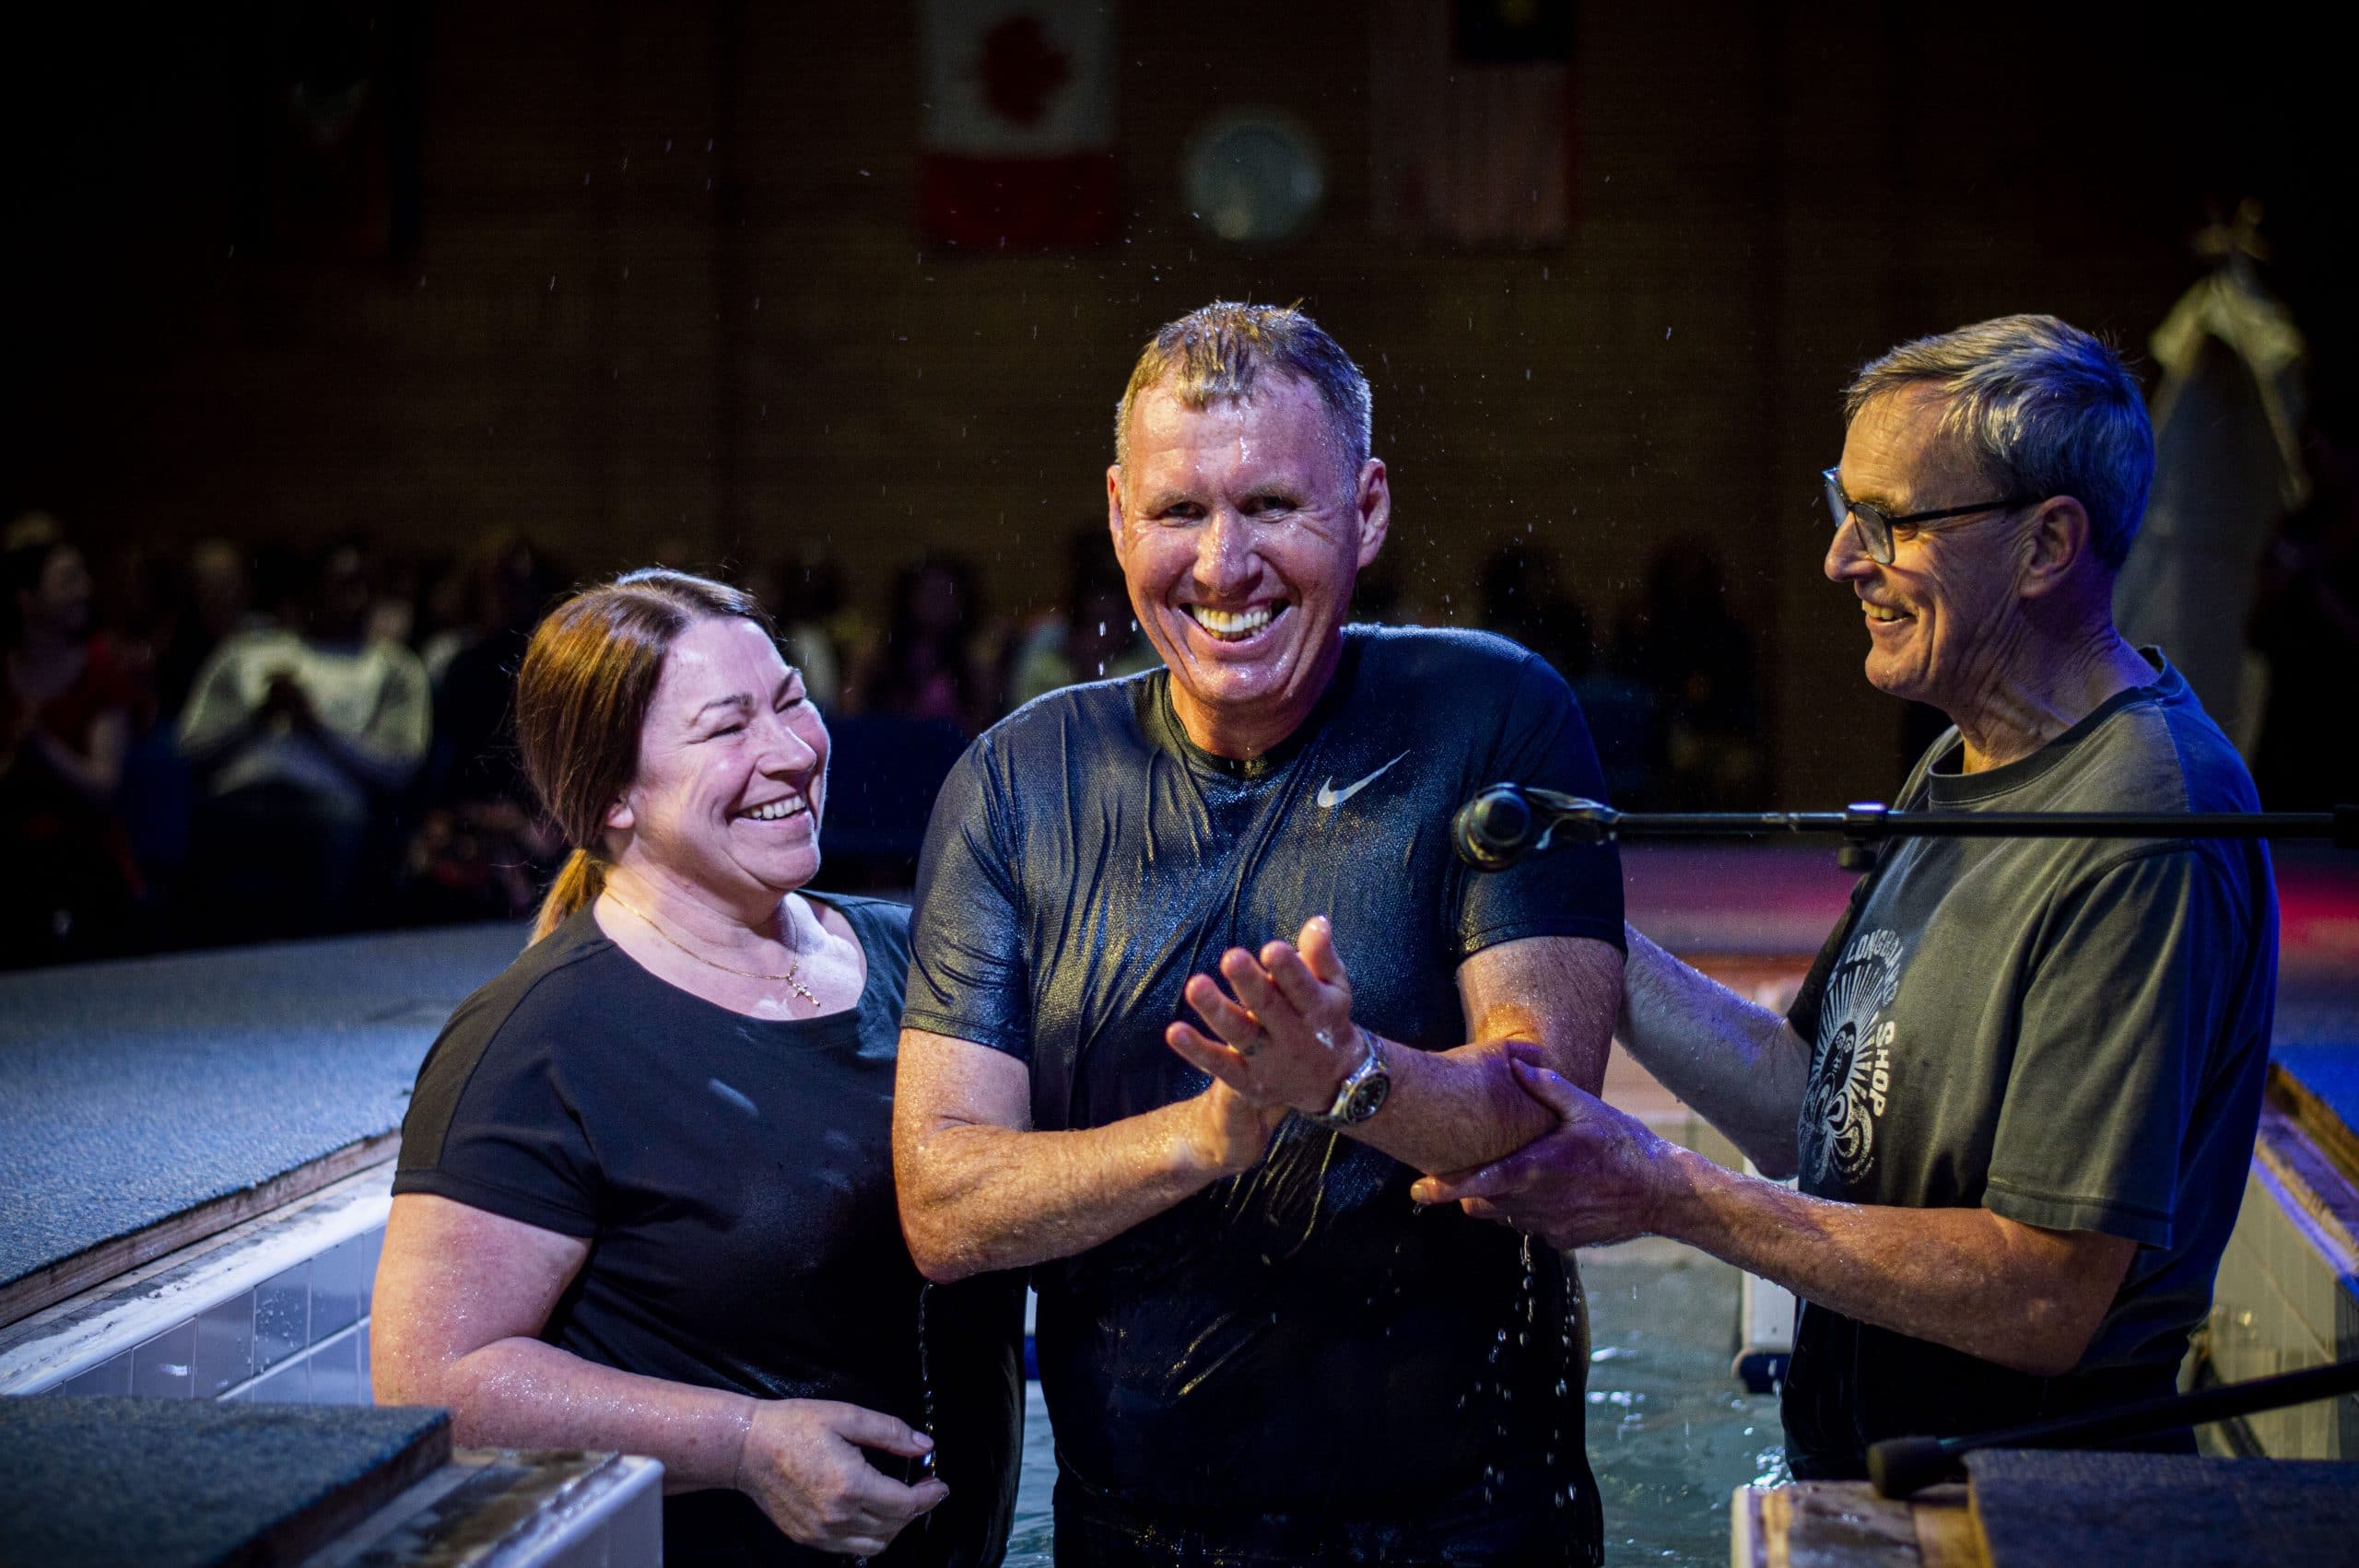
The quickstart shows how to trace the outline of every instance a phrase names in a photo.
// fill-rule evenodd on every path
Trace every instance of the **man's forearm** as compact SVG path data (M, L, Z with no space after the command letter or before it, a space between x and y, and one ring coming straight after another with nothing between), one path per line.
M1555 1119L1521 1090L1512 1076L1504 1041L1488 1039L1433 1054L1387 1041L1379 1046L1393 1082L1384 1108L1350 1134L1423 1173L1455 1171L1482 1164L1520 1149L1555 1128ZM1583 1086L1594 1090L1602 1072L1590 1072Z
M897 1139L897 1169L906 1237L921 1271L939 1282L1074 1255L1102 1244L1233 1172L1201 1136L1202 1108L1191 1099L1091 1129L1039 1132L981 1123L943 1126Z
M1588 939L1542 938L1508 943L1476 954L1459 971L1461 1003L1473 1043L1431 1054L1387 1042L1379 1047L1394 1082L1385 1106L1352 1135L1426 1174L1463 1170L1520 1149L1555 1127L1555 1117L1521 1090L1509 1065L1508 1046L1532 1053L1567 1081L1592 1094L1601 1088L1611 1045L1611 1023L1619 1010L1624 966L1622 954L1605 942Z
M1681 1149L1656 1229L1848 1316L2028 1372L2056 1375L2076 1364L2128 1262L2130 1244L2085 1237L2118 1263L2110 1273L2075 1258L2074 1237L2016 1224L1980 1208L1908 1209L1848 1204L1812 1198L1767 1181L1724 1169L1699 1154Z
M1808 1077L1808 1049L1781 1018L1694 970L1634 929L1626 929L1628 945L1621 1036L1631 1056L1663 1085L1739 1146L1764 1171L1783 1177L1797 1168L1796 1130Z

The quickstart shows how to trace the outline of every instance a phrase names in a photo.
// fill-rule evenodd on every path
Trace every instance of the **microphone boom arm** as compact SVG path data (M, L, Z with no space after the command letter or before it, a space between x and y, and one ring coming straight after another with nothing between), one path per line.
M1872 866L1876 842L1907 837L2326 838L2341 848L2359 848L2359 804L2310 813L2080 813L1893 811L1880 802L1858 802L1840 812L1737 813L1626 813L1582 797L1502 782L1478 791L1453 818L1453 840L1461 857L1481 870L1498 871L1569 843L1597 844L1643 838L1744 838L1782 835L1838 837L1846 840L1840 859L1848 870Z

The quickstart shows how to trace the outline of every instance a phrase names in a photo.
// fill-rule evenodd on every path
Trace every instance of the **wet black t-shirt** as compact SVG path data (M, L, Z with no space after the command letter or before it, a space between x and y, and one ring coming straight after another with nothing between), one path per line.
M1362 1024L1419 1049L1447 1049L1467 1039L1455 971L1474 952L1525 937L1568 936L1623 943L1619 861L1611 848L1567 850L1494 876L1473 872L1451 852L1450 815L1478 788L1505 778L1602 798L1593 747L1567 687L1541 659L1483 634L1352 626L1332 686L1301 729L1269 756L1238 764L1192 746L1171 711L1166 671L1057 692L1028 706L978 740L943 789L921 863L906 1025L1001 1050L1028 1061L1037 1129L1097 1127L1196 1094L1207 1082L1163 1043L1185 982L1231 947L1295 937L1309 916L1330 915ZM1037 1268L1039 1362L1064 1475L1097 1492L1151 1508L1224 1514L1316 1511L1361 1518L1407 1515L1495 1480L1510 1499L1563 1491L1591 1503L1580 1445L1585 1339L1571 1268L1541 1249L1533 1269L1516 1234L1449 1207L1419 1211L1406 1195L1414 1172L1372 1148L1291 1117L1263 1162L1084 1254Z
M757 1020L715 1006L654 977L604 937L585 907L460 1007L425 1060L404 1129L395 1193L428 1193L591 1243L589 1256L540 1337L583 1359L646 1375L764 1398L839 1399L925 1425L919 1345L922 1281L905 1250L891 1177L889 1116L908 948L907 909L883 901L829 895L864 950L867 981L856 1009L813 1019ZM1020 1284L995 1275L923 1294L940 1470L952 1497L874 1561L894 1564L998 1562L1012 1507L1020 1409ZM712 1489L664 1499L665 1559L685 1564L841 1562L790 1542L745 1494ZM878 1454L878 1468L905 1476L907 1461Z

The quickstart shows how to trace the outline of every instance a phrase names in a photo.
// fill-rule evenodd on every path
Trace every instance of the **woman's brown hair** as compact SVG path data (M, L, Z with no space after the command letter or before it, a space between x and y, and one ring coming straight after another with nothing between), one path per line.
M721 582L661 568L630 572L565 601L543 619L534 633L518 676L515 723L523 768L542 804L570 845L570 852L541 905L531 935L535 942L599 895L604 883L604 834L606 816L636 775L641 728L671 646L691 625L711 617L746 618L775 635L768 615L752 596Z

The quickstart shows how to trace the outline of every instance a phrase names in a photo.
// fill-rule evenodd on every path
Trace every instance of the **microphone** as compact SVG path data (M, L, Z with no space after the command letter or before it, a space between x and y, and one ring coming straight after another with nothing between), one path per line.
M1590 843L1611 838L1617 813L1595 801L1502 782L1477 792L1453 816L1452 842L1462 860L1483 872L1500 872L1549 848L1557 827L1571 825Z

